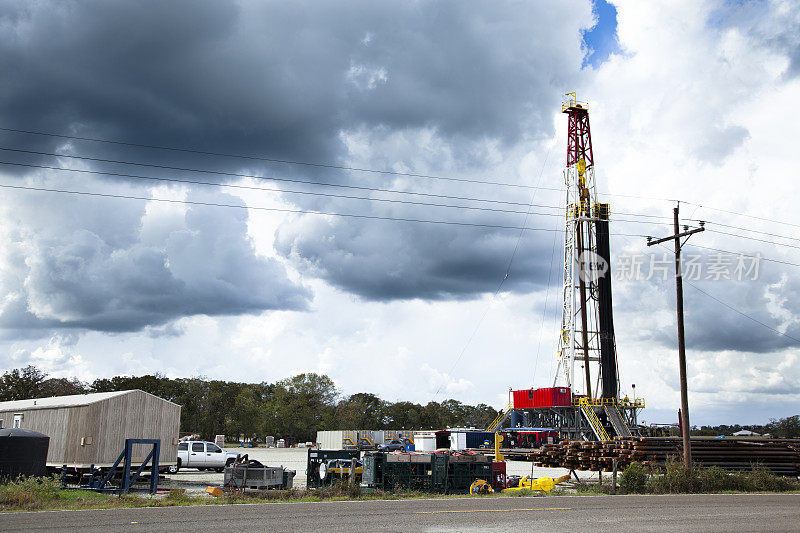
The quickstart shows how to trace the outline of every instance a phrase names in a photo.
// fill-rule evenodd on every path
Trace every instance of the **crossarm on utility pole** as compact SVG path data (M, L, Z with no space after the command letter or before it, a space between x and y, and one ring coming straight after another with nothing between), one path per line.
M697 233L705 230L705 227L700 227L670 236L655 240L650 240L647 242L647 246L651 246L672 240L677 239Z

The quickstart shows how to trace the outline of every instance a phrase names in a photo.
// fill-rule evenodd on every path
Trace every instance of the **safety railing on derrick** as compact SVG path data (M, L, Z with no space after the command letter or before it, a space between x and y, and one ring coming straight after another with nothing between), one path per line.
M562 99L562 112L564 112L571 108L576 107L588 109L588 102L578 100L575 91L570 93L566 93Z
M631 400L626 398L622 399L608 398L589 398L585 396L578 396L573 398L573 406L581 406L585 405L590 406L601 407L605 405L615 405L620 407L633 408L645 408L645 400L642 398L638 398Z

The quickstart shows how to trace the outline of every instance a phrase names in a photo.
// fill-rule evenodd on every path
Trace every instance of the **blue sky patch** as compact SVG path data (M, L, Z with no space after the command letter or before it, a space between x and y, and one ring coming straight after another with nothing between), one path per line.
M595 26L588 30L583 32L583 40L588 50L583 60L582 68L586 68L588 64L595 68L607 60L610 54L620 52L617 31L617 10L613 5L604 0L593 0L593 12L597 20Z

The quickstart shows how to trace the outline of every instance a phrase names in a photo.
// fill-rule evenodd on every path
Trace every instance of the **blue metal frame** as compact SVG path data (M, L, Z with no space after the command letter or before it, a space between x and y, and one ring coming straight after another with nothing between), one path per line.
M88 484L81 487L94 490L103 491L103 490L129 492L132 488L133 484L145 468L148 462L151 462L151 473L149 493L153 494L157 491L158 481L158 473L160 450L160 439L129 439L125 439L125 448L104 478L98 481L94 481L94 464L90 468L90 476ZM151 444L153 448L135 472L131 475L133 444ZM123 471L122 486L118 488L114 487L105 487L116 474L117 469L123 460Z

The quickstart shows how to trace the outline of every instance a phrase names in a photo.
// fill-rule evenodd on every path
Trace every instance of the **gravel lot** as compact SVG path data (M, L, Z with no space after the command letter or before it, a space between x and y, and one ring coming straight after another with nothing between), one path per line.
M250 459L255 459L267 466L282 466L288 469L295 470L294 487L299 488L305 488L306 480L307 448L243 448L225 447L227 451L247 453ZM176 474L167 476L167 481L160 485L166 487L183 488L190 492L203 492L206 486L222 486L224 474L211 471L200 471L190 468L181 470ZM520 461L507 461L507 474L512 475L542 477L546 476L553 477L561 476L570 473L565 469L532 467L532 463ZM585 479L596 478L598 473L586 472L579 472L580 478Z
M274 467L281 466L297 472L294 481L294 488L305 488L306 480L307 448L239 448L227 446L224 450L237 453L248 454L248 458L257 460L266 466ZM189 492L203 492L206 486L222 486L225 474L212 471L201 471L191 468L181 469L177 474L166 474L167 481L161 485L165 487L176 488L184 488Z

